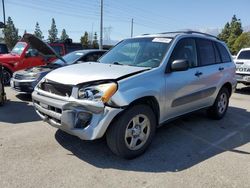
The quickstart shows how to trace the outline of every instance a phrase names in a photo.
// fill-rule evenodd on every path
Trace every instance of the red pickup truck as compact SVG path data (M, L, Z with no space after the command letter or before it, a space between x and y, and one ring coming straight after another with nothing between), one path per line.
M6 54L0 54L0 63L3 67L3 81L5 85L9 85L12 74L16 71L23 69L30 68L36 66L45 65L45 64L54 60L57 58L53 54L52 57L50 53L42 52L42 49L39 50L31 47L24 37L14 46L14 47L10 53ZM68 41L65 43L56 43L48 44L61 56L72 51L72 49L74 50L78 50L82 49L82 45L75 45L78 43L71 43Z

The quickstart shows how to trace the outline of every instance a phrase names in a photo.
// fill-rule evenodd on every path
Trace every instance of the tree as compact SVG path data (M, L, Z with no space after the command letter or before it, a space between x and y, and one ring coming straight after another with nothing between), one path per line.
M228 41L227 43L230 50L232 54L236 54L238 50L234 49L234 44L237 39L242 33L243 31L240 19L237 19L235 15L234 15L230 24L230 37L229 35Z
M17 42L18 42L19 38L18 34L18 30L15 26L11 18L12 17L8 17L7 21L6 26L3 30L4 38L4 40L9 49L12 49Z
M64 41L70 37L68 36L65 29L63 29L61 35L60 39L63 41Z
M38 22L36 22L34 34L35 36L42 40L44 37L41 30Z
M84 36L82 36L80 40L83 47L85 48L89 48L89 40L88 33L89 32L85 31Z
M229 22L227 22L224 27L222 31L218 36L218 38L219 38L227 43L228 41L228 39L230 35L230 26Z
M234 49L234 44L237 38L241 35L243 31L241 21L239 18L238 20L235 14L232 18L230 24L227 22L222 31L218 36L221 40L225 41L229 48L232 54L234 54L238 52L236 51L238 50Z
M240 51L243 47L244 48L250 47L250 32L245 32L241 34L236 40L233 47L236 52Z
M58 36L58 31L56 27L55 20L53 17L52 20L51 29L49 30L48 31L49 34L48 39L50 43L56 42L58 39L57 34Z
M92 43L92 47L95 49L98 49L99 48L98 39L96 31L94 34L94 38Z

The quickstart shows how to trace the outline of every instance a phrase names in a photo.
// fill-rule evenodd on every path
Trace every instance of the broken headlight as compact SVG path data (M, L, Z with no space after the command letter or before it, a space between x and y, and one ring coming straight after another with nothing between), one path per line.
M117 84L113 82L109 83L108 83L92 86L87 87L79 88L78 93L78 98L81 99L97 101L101 101L104 103L108 102L110 98L114 95L117 90Z

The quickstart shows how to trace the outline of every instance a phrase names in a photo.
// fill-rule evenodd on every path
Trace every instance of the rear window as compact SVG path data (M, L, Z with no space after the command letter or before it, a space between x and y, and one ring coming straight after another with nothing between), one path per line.
M227 62L231 62L231 59L229 54L225 47L221 44L220 43L216 43L217 46L221 56L221 59L223 63Z
M79 50L83 49L82 46L83 45L66 45L66 53L68 53Z
M250 50L243 50L245 51L241 51L240 54L239 54L237 59L248 59L249 61L250 57Z
M212 41L202 39L198 39L200 40L197 40L197 47L200 57L200 65L202 66L214 64L216 63L215 53L213 52L215 52Z
M56 53L62 56L63 54L64 56L63 47L61 46L57 46L51 45L51 46L55 51Z

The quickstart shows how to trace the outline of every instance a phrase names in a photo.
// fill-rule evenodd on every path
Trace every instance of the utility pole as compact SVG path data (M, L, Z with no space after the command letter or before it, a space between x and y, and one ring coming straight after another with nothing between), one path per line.
M131 24L131 39L133 36L133 29L134 19L132 17Z
M4 0L2 0L3 12L4 25L5 23L6 25L5 13L5 9Z
M100 42L99 49L103 49L103 0L101 0L101 10L100 25Z

